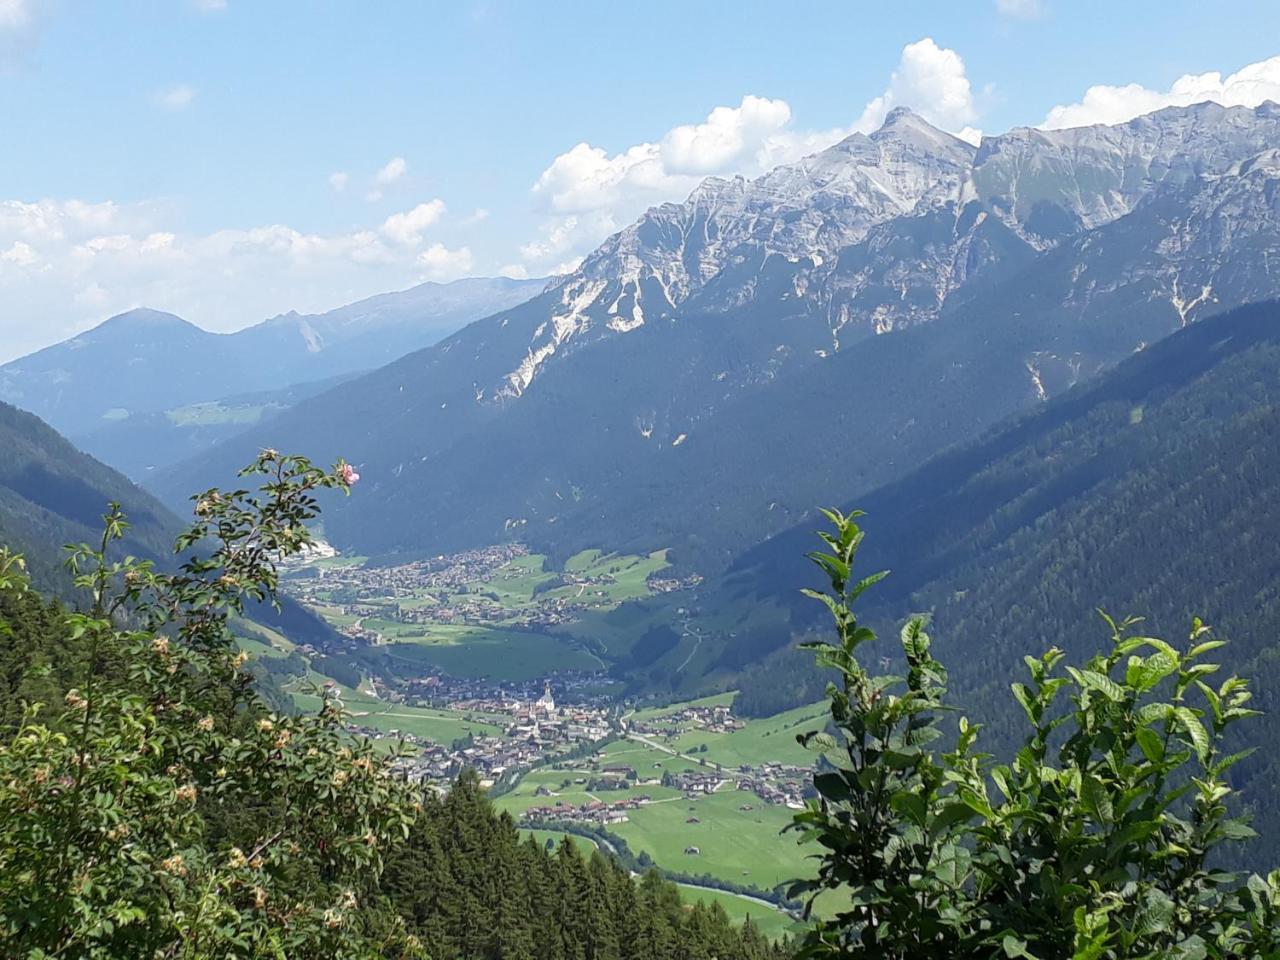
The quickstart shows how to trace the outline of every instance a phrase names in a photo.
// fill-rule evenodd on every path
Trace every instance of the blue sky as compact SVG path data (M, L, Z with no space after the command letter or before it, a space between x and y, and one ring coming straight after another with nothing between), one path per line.
M219 0L0 0L0 357L0 361L82 330L115 311L142 304L173 310L211 329L233 329L291 308L315 310L422 280L501 272L539 275L568 265L651 203L680 198L705 174L755 173L873 124L892 105L908 104L937 124L972 137L1056 117L1063 123L1115 121L1164 103L1180 77L1218 71L1189 85L1215 98L1248 100L1279 86L1280 23L1280 4L1037 0L836 4L652 2L640 8L600 3L343 3ZM1263 64L1234 85L1224 78L1251 64Z

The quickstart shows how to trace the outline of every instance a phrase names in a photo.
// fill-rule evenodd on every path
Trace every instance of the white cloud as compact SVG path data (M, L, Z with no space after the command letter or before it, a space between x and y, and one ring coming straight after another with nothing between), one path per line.
M6 72L25 63L38 42L42 23L46 18L51 4L50 0L0 0L0 72Z
M523 264L514 263L504 265L497 270L498 275L521 280L526 279L530 276L528 268Z
M464 246L455 250L450 250L440 243L434 243L420 254L416 260L425 270L425 276L437 280L449 280L464 276L472 271L474 262L470 249Z
M196 90L187 84L180 84L158 91L153 97L154 102L165 109L179 112L189 106L196 96Z
M328 179L331 187L337 192L342 192L345 190L349 180L349 176L346 172L338 171L331 174Z
M390 160L375 173L371 181L371 187L366 196L369 201L374 202L382 199L384 194L384 188L403 178L408 168L407 161L402 157L397 156Z
M403 177L407 170L407 161L402 157L394 157L385 164L373 177L374 184L381 186L389 185Z
M475 225L488 219L490 215L490 211L485 208L476 208L473 212L461 221L465 225Z
M439 221L446 209L444 202L438 198L418 205L410 210L388 216L381 229L384 235L401 244L415 245L421 242L423 230Z
M998 13L1004 16L1016 19L1035 19L1044 15L1044 5L1042 0L996 0L996 6Z
M227 8L227 0L191 0L191 4L198 12L207 14L224 12Z
M0 340L0 362L73 335L118 312L142 305L169 310L211 330L231 330L290 309L318 311L425 279L452 279L473 270L475 258L469 248L421 242L416 231L437 221L444 208L438 200L421 205L381 224L333 233L312 233L279 223L196 234L175 228L177 210L160 204L125 204L74 200L10 201L0 201L0 301L10 319Z
M30 24L32 17L31 7L27 0L0 0L0 30L23 28Z
M668 173L704 175L713 174L736 162L746 151L759 148L772 135L786 128L791 120L791 109L785 101L748 95L744 97L738 107L715 107L702 124L676 126L664 136L658 148L663 167Z
M39 258L31 246L23 241L17 240L6 250L0 252L0 261L11 263L24 267L29 267L39 262Z
M1155 91L1135 83L1122 86L1101 85L1090 87L1080 102L1052 107L1041 126L1047 130L1095 124L1116 124L1168 106L1184 106L1205 101L1212 101L1228 106L1256 106L1267 100L1280 101L1280 56L1248 65L1224 78L1220 72L1184 75L1176 80L1167 91Z
M931 123L945 130L960 132L971 127L977 118L977 110L963 60L954 50L939 47L933 39L927 37L904 47L899 64L891 76L889 85L884 93L867 104L855 128L865 132L878 128L893 107L904 106L911 108Z
M866 105L858 119L846 127L823 130L794 130L791 107L784 100L748 95L736 106L716 106L701 123L675 126L654 142L642 142L615 153L583 141L553 159L534 184L533 191L548 215L537 237L520 247L521 258L539 272L567 265L566 254L581 255L654 203L683 200L706 175L755 175L825 148L854 132L869 133L879 126L893 106L908 106L938 126L976 143L982 134L973 127L979 113L961 56L927 37L906 46L884 92Z

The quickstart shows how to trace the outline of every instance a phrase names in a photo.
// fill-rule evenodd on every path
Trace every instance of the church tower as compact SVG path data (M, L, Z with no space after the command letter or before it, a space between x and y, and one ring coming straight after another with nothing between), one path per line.
M550 680L544 682L544 691L543 695L535 704L536 708L541 711L550 714L554 714L556 709L555 702L552 695Z

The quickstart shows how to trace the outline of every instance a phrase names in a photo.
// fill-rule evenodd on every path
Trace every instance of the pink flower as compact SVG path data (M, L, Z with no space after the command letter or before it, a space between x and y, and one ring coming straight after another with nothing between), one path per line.
M349 486L353 485L359 481L360 475L350 464L344 463L341 469L341 476L344 483Z

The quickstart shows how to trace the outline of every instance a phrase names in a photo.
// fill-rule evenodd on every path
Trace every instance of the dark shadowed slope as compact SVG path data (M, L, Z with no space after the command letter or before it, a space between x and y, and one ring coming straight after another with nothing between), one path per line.
M0 528L0 543L24 555L37 586L66 593L71 578L61 567L64 543L97 541L101 534L101 518L111 500L121 502L133 526L123 548L139 556L157 561L171 555L172 538L180 524L175 515L116 471L78 450L37 417L0 402Z

